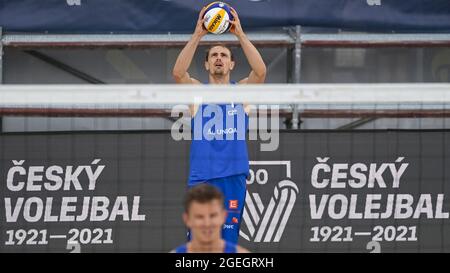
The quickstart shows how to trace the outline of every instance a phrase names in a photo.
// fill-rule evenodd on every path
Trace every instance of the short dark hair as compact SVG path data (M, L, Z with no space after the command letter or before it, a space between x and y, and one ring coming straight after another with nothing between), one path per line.
M224 197L220 190L216 187L205 183L201 183L201 184L194 186L188 190L185 196L184 205L185 212L188 212L190 206L193 202L197 202L203 204L211 202L214 200L218 200L223 207Z
M234 61L234 56L232 51L229 47L222 43L218 43L218 44L211 45L205 52L206 53L205 60L206 61L210 60L209 59L209 53L211 49L212 48L218 46L223 47L229 50L230 54L231 61Z

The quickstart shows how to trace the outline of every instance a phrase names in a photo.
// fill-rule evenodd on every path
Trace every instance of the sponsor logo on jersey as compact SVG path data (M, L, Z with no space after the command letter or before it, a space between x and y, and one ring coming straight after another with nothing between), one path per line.
M238 200L229 200L229 209L238 209Z

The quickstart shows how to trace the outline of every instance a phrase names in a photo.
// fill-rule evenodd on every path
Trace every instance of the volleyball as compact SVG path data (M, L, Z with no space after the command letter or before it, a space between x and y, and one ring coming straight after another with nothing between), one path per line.
M205 11L204 18L205 18L204 25L207 30L211 33L216 34L222 34L230 29L231 25L227 20L234 20L230 10L230 6L226 3L217 1L218 2L213 2L208 5Z

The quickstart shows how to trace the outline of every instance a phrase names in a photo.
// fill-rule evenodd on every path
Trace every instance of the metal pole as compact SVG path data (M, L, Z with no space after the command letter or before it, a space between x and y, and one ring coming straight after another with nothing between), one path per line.
M0 25L0 84L4 83L3 82L3 37L2 28Z
M297 25L295 28L295 37L294 35L295 42L293 58L294 68L293 72L294 74L292 78L293 79L293 83L300 83L301 63L301 26ZM297 104L293 104L292 107L292 129L298 129L299 120L298 117L299 113L298 106Z
M96 84L106 84L106 82L100 80L90 75L72 67L62 62L48 56L37 51L33 50L26 50L24 52L51 65L68 73L89 83Z
M3 37L2 28L0 25L0 84L3 84ZM0 133L3 132L3 118L4 117L0 116Z

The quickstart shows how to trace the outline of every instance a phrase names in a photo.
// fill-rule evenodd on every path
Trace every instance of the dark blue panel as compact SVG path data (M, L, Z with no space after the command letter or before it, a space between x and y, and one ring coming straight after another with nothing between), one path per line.
M198 0L0 0L0 25L7 31L87 32L144 32L148 33L169 32L189 32L193 30L198 13L202 6L212 1ZM239 13L244 29L295 25L343 28L360 30L395 31L450 31L450 0L295 0L232 0L228 1Z

